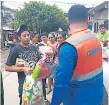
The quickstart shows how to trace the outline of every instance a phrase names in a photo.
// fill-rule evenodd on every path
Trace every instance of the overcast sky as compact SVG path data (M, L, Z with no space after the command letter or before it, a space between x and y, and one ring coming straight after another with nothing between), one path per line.
M76 4L83 4L87 7L92 7L100 4L106 0L35 0L38 1L43 1L49 4L53 5L54 3L65 12L67 12L71 6L71 5ZM24 2L30 2L28 0L24 1L19 0L20 1L15 0L17 1L11 1L13 0L9 1L4 1L4 5L10 8L15 9L23 8L23 6Z

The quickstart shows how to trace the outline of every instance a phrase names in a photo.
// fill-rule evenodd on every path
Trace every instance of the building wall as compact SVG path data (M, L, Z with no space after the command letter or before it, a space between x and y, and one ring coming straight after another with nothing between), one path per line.
M101 14L100 18L108 19L108 9L103 9L105 10L102 10L100 14Z
M4 22L4 26L5 26L9 25L7 24L13 21L14 17L14 10L12 10L6 7L4 7L3 10L3 14Z
M99 21L100 18L101 19L108 19L108 9L103 10L98 12L95 12L94 15L93 21L95 22ZM102 20L100 20L101 21L102 24ZM103 20L103 21L104 21L105 20Z
M99 26L100 24L104 24L107 19L108 21L108 9L107 8L101 11L96 11L94 12L94 16L92 17L93 23L93 31L97 33L99 30Z

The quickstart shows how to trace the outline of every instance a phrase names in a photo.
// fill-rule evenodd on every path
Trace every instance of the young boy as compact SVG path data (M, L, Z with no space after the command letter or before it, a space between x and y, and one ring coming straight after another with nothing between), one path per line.
M37 50L35 46L29 44L30 42L30 33L25 25L21 25L19 29L18 30L17 35L20 42L18 45L17 45L11 50L6 63L5 70L12 72L17 72L18 76L19 89L20 105L21 105L22 101L22 93L24 80L26 75L24 74L31 74L31 73L39 59L40 59L40 55ZM16 66L16 62L17 58L21 59L27 62L28 64L28 66L17 64Z
M42 33L41 36L40 40L41 39L40 45L41 44L47 45L48 43L48 39L46 34L44 33Z

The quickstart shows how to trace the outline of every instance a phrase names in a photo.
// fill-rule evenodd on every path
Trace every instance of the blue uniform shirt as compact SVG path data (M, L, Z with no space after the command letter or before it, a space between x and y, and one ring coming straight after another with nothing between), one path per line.
M56 78L54 86L53 94L52 98L51 105L61 105L59 104L63 103L63 105L98 105L102 102L103 96L103 83L102 85L103 78L101 78L97 80L96 81L96 82L89 84L85 86L72 88L71 86L70 88L71 77L72 79L72 74L73 74L77 59L78 59L78 55L75 47L66 42L65 44L64 42L60 49L59 56L59 62L58 69L56 74Z
M76 48L71 45L70 44L66 42L67 43L63 43L63 45L61 47L59 54L59 62L58 69L56 75L55 86L64 87L68 87L70 83L74 69L77 59L77 55Z

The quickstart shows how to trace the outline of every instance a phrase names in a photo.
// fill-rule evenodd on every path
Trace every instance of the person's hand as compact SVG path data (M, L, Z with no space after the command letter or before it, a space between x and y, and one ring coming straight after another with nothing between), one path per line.
M107 40L106 40L102 42L104 47L106 47L109 41Z
M33 69L32 71L30 67L23 67L23 71L24 71L26 75L31 75L33 71Z
M28 63L22 59L21 58L17 58L16 61L16 66L19 67L29 67Z

